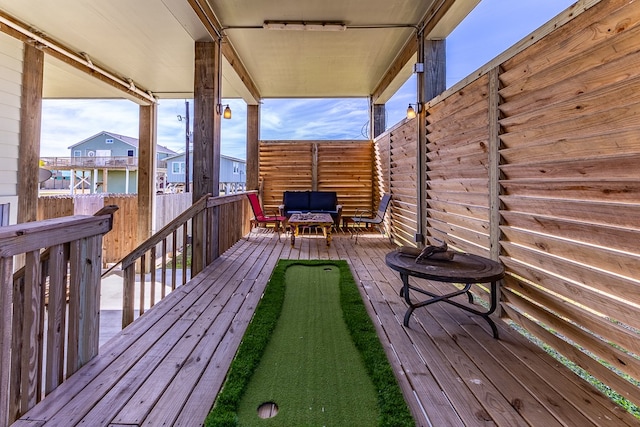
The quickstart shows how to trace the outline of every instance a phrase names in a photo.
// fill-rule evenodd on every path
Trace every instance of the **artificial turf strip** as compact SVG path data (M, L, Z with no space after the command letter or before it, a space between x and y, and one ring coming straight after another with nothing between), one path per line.
M315 425L350 426L360 425L397 426L411 426L415 425L404 400L353 279L347 263L343 261L311 261L281 260L275 268L263 297L249 326L230 369L226 382L205 425L218 427L244 425L256 425L260 426ZM285 278L289 266L332 266L339 271L339 295L342 316L370 380L362 381L373 385L377 409L365 405L366 398L361 398L360 392L349 391L356 403L346 403L341 410L327 404L322 412L323 402L315 401L303 411L307 417L310 413L321 415L320 421L287 421L283 415L287 408L286 401L276 402L279 406L279 414L270 419L259 419L256 414L256 404L250 403L246 412L251 414L252 422L245 422L241 407L241 400L246 392L249 399L252 392L248 385L255 370L258 377L262 368L257 370L270 339L274 332L287 294L287 300L292 299L286 289ZM337 377L344 377L345 371L353 371L360 362L349 362L348 368L342 354L338 354L339 361L330 366L313 369L318 362L296 361L295 365L308 363L307 368L299 371L293 382L304 382L314 387L326 381L327 373L338 373ZM304 317L324 317L326 313L303 307L299 304ZM341 384L328 386L331 394L335 395L352 384ZM297 353L303 347L300 342L295 342L281 352ZM333 334L323 347L333 347L338 338ZM344 409L341 420L325 418ZM311 372L316 372L320 378L313 381L304 377ZM292 390L294 385L283 385L275 389ZM358 406L362 407L366 415L355 415ZM315 295L313 306L319 305L318 299L327 297ZM306 341L298 330L298 337L294 341ZM302 359L310 359L314 354L306 354ZM272 365L263 371L275 371ZM374 414L374 421L366 418ZM269 349L264 356L268 361ZM258 400L267 398L260 396Z
M257 368L241 400L238 410L239 425L290 426L314 425L319 426L330 426L343 424L345 420L349 420L348 425L367 427L376 425L378 410L375 389L367 374L358 352L351 340L341 314L339 282L339 270L337 266L313 266L293 265L286 270L285 277L286 286L284 303L276 328ZM278 416L265 420L259 419L256 409L265 402L275 402L279 408Z

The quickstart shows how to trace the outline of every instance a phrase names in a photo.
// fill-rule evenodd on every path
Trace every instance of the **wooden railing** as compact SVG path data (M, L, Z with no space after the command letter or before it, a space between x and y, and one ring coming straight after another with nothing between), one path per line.
M138 312L140 316L149 308L166 296L168 287L172 291L189 280L248 232L250 209L246 193L217 197L205 196L144 242L103 274L104 278L120 266L123 272L123 308L122 323L123 329L135 319L135 297L138 293Z
M9 425L95 356L98 352L101 256L103 235L112 229L112 214L118 207L109 206L92 216L74 216L14 225L0 228L0 427ZM17 255L24 259L24 266L14 272L14 259Z

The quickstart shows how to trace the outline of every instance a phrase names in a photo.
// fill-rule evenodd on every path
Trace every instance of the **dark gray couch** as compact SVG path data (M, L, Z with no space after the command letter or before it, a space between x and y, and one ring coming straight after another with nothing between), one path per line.
M294 213L327 213L331 215L335 223L338 224L341 216L342 206L338 204L337 193L329 191L285 191L283 194L283 202L280 207L282 215L288 218Z

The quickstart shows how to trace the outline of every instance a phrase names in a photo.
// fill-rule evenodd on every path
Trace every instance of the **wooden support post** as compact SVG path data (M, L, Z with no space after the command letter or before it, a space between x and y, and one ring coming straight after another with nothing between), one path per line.
M246 190L258 190L259 184L259 129L260 121L259 117L260 107L259 105L247 105L247 131L246 154Z
M372 125L371 134L371 139L374 139L384 132L386 129L386 108L385 104L373 104L372 109L372 114L371 121Z
M500 88L499 73L499 66L489 70L489 109L488 113L489 131L489 197L490 211L489 216L490 259L500 262L501 249L500 242L502 237L502 233L500 228L501 220L500 210L501 206L500 196L502 193L500 182L501 173L500 168L501 161L500 150L501 146L500 135L500 126L499 122L500 116L499 106L501 101L501 97L499 93ZM502 307L499 303L495 312L498 317L502 317ZM501 289L499 285L496 290L496 295L497 301L501 301Z
M195 47L194 109L194 125L193 146L194 150L193 173L193 203L207 194L214 196L219 196L220 140L221 112L221 56L220 41L212 42L196 42ZM193 246L192 267L192 274L195 275L203 269L210 254L218 255L218 231L216 222L204 220L203 215L198 215L192 222L193 231L192 242Z
M155 194L155 172L157 121L157 104L145 106L140 106L139 135L138 162L138 171L137 173L138 185L138 245L152 235Z
M40 49L28 43L24 43L24 49L20 119L20 133L18 171L18 205L17 222L22 223L37 220L38 184L38 179L40 148L44 62L44 54Z
M76 175L75 176L76 172L74 169L71 169L70 172L70 195L73 195L75 191L76 179L75 181Z
M220 135L221 115L219 114L220 92L220 79L218 75L222 72L220 62L220 42L195 42L195 49L194 110L194 120L193 149L194 153L193 166L193 199L194 203L206 194L219 196Z
M92 176L92 188L91 193L93 194L97 193L98 183L99 178L98 169L93 169Z
M103 181L102 192L104 193L108 193L108 169L104 168L106 169L103 169Z
M426 102L439 95L446 90L446 42L443 38L442 40L425 40L424 43L424 101Z
M426 220L427 216L427 140L425 103L441 93L446 89L446 71L445 40L428 40L424 38L424 34L420 33L418 44L418 58L423 64L423 71L417 75L419 113L418 118L418 159L417 169L418 173L417 194L417 213L416 242L419 246L425 243L427 228Z

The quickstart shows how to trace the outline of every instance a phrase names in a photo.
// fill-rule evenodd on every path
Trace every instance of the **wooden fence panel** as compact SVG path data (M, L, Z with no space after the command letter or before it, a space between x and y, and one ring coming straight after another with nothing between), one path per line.
M417 152L418 148L417 137L416 119L406 120L389 131L389 182L388 187L392 193L391 216L391 230L395 240L402 245L415 246L415 236L417 228Z
M173 194L158 194L156 197L156 222L155 229L159 230L191 206L193 202L193 195L190 193L177 193Z
M264 210L271 213L277 212L282 202L283 192L289 190L294 191L311 190L313 183L313 146L312 142L294 141L289 142L271 141L260 141L259 178L262 182L263 188L261 196Z
M74 208L73 197L69 195L58 195L54 196L42 196L38 198L37 219L39 221L48 219L74 215Z
M103 259L103 264L109 264L117 262L133 250L138 245L137 236L138 199L136 194L113 194L104 198L104 205L116 205L120 208L114 213L114 222L112 231L108 233L104 236L103 243L104 252Z
M317 189L321 191L337 191L338 202L343 206L342 216L347 217L354 216L357 209L365 209L372 210L374 201L373 174L373 147L371 141L364 142L328 143L318 143L318 156Z
M456 96L451 96L427 109L427 211L428 215L427 222L428 235L430 239L435 238L465 251L489 257L490 242L489 237L490 211L489 187L489 80L486 74L469 85Z
M507 265L509 276L503 288L508 316L548 342L579 366L593 366L592 357L606 362L621 373L640 380L640 361L630 353L639 354L640 247L637 243L640 236L640 150L638 113L640 109L640 3L611 1L600 3L526 50L501 64L500 121L502 189L502 260ZM609 369L594 367L589 372L636 404L640 404L639 390ZM541 326L533 326L521 313L538 320ZM584 351L578 351L563 339L580 346Z
M343 217L353 216L357 208L372 209L374 201L373 192L374 157L372 141L262 141L260 145L260 178L263 182L262 195L264 209L272 212L277 211L282 199L284 191L305 191L310 190L337 191L338 201L343 207Z
M475 75L427 104L427 230L430 243L436 237L457 248L484 256L499 256L507 271L501 300L505 315L634 403L640 406L640 359L640 315L640 220L640 123L637 119L640 109L640 3L623 0L592 2L574 18L565 16L541 30L511 52L502 55ZM381 189L387 181L394 198L393 228L397 243L412 244L416 215L416 121L405 121L379 137L376 143L377 160L389 155L388 175L383 163L377 164L377 185Z

